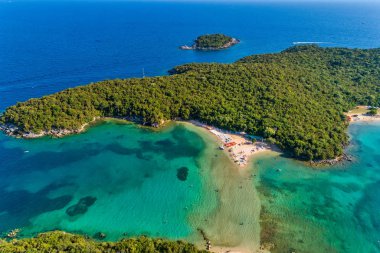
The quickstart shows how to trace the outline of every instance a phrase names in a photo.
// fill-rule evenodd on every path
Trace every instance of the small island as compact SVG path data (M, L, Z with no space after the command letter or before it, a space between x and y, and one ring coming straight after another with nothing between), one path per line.
M194 42L196 42L191 46L189 46L185 45L180 47L180 49L185 50L215 50L226 49L240 42L238 39L222 34L205 34L207 35L202 35L197 38Z

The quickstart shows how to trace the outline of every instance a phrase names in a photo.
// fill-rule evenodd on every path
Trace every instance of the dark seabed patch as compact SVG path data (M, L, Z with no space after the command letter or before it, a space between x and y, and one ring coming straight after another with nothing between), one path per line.
M74 216L86 213L87 212L89 207L93 205L97 199L97 198L90 196L86 196L88 197L81 198L78 202L78 203L66 209L66 213L70 216Z
M36 170L45 171L50 170L59 167L63 167L73 163L85 160L95 156L99 154L103 150L102 147L96 147L96 145L84 148L73 149L69 149L62 151L45 151L37 153L22 159L19 158L14 160L13 164L9 164L9 167L11 167L13 173L27 172L32 171L38 171Z
M121 155L134 155L139 159L148 161L148 160L152 158L150 156L145 154L144 150L135 148L127 148L116 142L111 144L110 144L105 147L108 150L114 153Z
M157 141L156 140L155 145L162 147L172 147L176 144L174 142L169 139L165 139L163 140Z
M182 167L178 169L177 170L177 178L182 181L186 181L186 180L188 176L188 168L186 167Z
M4 213L0 217L0 231L5 231L7 230L26 226L30 224L30 219L43 213L61 209L65 206L72 200L72 196L68 195L58 197L52 199L48 197L49 193L66 185L58 184L50 184L41 190L34 193L24 190L10 191L0 190L1 201L0 202L0 213Z

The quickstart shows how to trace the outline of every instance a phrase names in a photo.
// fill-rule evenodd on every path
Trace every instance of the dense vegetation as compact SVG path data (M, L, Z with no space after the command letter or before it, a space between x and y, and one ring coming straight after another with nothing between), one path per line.
M376 108L372 108L368 111L368 115L375 116L373 115L377 115L378 111L378 109Z
M232 42L232 37L227 36L223 34L211 34L207 35L203 35L198 37L195 41L195 47L198 48L206 49L217 48L221 48L230 42Z
M205 253L205 250L198 250L194 245L181 241L170 241L162 239L151 239L146 237L142 237L129 239L124 239L118 242L97 242L79 235L75 235L58 231L43 233L34 238L20 239L21 240L14 239L10 241L0 240L0 252L5 253L23 253L25 252L32 253L75 252L101 253L105 252L110 253L179 253Z
M15 124L24 132L37 132L53 129L77 129L97 116L122 117L138 116L142 123L159 123L164 120L181 118L185 120L196 119L226 129L264 136L270 141L277 144L290 155L303 159L311 160L332 158L342 154L344 146L347 142L346 128L348 124L344 112L358 104L362 104L376 106L380 106L380 49L363 50L336 48L321 48L317 46L296 46L277 54L257 55L244 58L233 64L190 64L177 67L171 71L171 76L156 77L139 79L110 80L70 89L38 99L32 99L8 108L1 117L1 122Z

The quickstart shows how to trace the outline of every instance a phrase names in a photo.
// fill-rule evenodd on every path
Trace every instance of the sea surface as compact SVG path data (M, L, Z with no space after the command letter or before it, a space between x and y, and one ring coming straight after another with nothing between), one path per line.
M380 3L332 3L264 3L198 3L106 1L80 1L54 0L50 1L28 0L0 0L0 111L17 102L59 91L63 89L101 80L115 78L142 77L144 71L146 76L163 75L174 66L191 62L220 62L229 63L251 54L278 52L291 46L296 42L323 42L320 46L331 46L369 48L380 47ZM240 39L241 43L227 50L212 52L182 51L177 48L181 45L190 44L199 35L206 33L224 33Z
M22 227L21 237L29 237L43 231L58 229L95 236L99 231L107 234L106 240L115 240L128 236L146 235L188 240L204 246L199 229L203 230L213 243L228 247L235 246L256 249L260 243L274 245L273 252L335 252L339 253L380 252L380 124L354 124L348 129L352 139L348 152L354 156L354 161L321 170L313 169L302 163L274 154L261 155L254 160L251 167L243 171L236 168L218 147L214 139L203 130L187 124L172 124L157 132L121 121L107 120L90 127L85 133L58 139L45 138L30 140L10 138L0 132L0 233ZM66 88L106 79L162 75L176 65L192 62L216 62L229 63L251 54L278 52L298 42L320 42L321 46L372 48L380 46L380 4L372 3L280 3L163 3L108 1L0 1L0 111L20 101L49 94ZM200 33L224 33L240 39L241 43L227 50L211 52L181 51L178 46L191 43Z
M259 192L262 208L262 231L266 236L267 241L277 245L275 252L300 252L317 253L322 252L357 253L361 252L371 253L380 252L380 122L375 123L354 123L349 128L349 133L351 137L351 143L346 151L355 158L352 162L348 162L323 169L313 169L299 162L276 155L263 156L255 160L253 166L254 171L259 174L255 184L256 188Z
M221 245L255 247L259 244L259 225L260 201L251 181L244 179L248 174L240 172L232 163L224 152L220 151L214 137L206 134L204 129L188 124L171 124L164 129L156 131L121 121L107 120L92 125L85 133L58 139L44 138L29 140L16 139L0 134L0 232L5 232L15 228L22 228L21 237L31 237L41 232L56 229L83 234L96 238L96 234L100 232L107 234L107 240L117 240L124 237L144 235L174 239L186 239L196 243L205 243L199 230L203 230L211 240Z
M15 139L0 134L0 194L0 231L5 232L15 228L22 228L21 237L31 237L40 232L56 229L83 234L96 238L98 232L106 233L108 240L117 240L124 237L144 235L174 239L186 239L202 247L204 242L199 229L203 230L214 244L229 247L241 247L253 250L258 248L260 242L265 245L276 245L271 252L303 252L307 253L334 252L340 253L379 252L380 248L380 142L380 123L362 124L352 124L349 129L352 140L347 152L354 157L353 161L323 169L312 168L303 163L286 158L275 152L255 157L251 166L243 170L233 165L225 153L219 150L216 139L201 128L186 123L174 123L161 130L153 130L114 120L107 120L90 127L85 133L59 139L43 138L32 140Z

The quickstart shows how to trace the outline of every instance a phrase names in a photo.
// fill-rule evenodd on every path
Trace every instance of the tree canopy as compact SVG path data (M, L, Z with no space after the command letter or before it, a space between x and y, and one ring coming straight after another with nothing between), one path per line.
M348 123L344 112L359 104L374 106L380 106L380 49L370 49L366 50L337 48L323 48L313 45L292 47L280 53L249 56L231 64L189 64L175 67L169 76L109 80L69 89L37 99L32 99L7 108L0 120L3 124L8 123L18 126L21 131L37 133L44 130L59 129L77 129L95 117L138 117L142 123L152 124L167 120L180 118L184 120L195 119L222 128L235 131L244 131L250 134L265 136L289 154L300 159L313 160L333 158L342 154L348 139L346 132Z
M36 238L15 239L8 241L0 239L0 252L5 253L22 253L26 252L33 253L72 252L84 252L101 253L105 252L110 253L205 253L209 251L199 250L192 244L182 241L171 241L163 239L153 239L142 236L137 238L130 238L115 242L99 242L83 237L85 236L71 234L59 231L52 231L54 232L40 233Z
M368 111L368 115L374 116L377 115L378 111L378 109L373 107Z
M209 34L205 35L202 35L198 37L195 41L195 47L198 48L208 49L213 48L221 48L230 42L232 42L233 38L229 36L222 34Z

